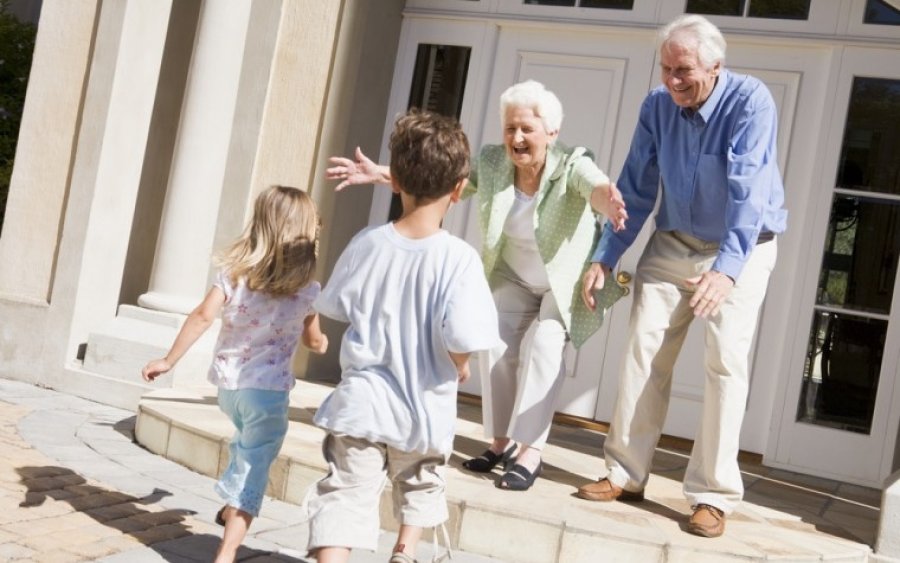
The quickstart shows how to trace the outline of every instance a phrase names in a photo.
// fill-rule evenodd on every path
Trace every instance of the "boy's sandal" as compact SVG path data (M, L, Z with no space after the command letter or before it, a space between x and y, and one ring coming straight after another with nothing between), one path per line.
M400 551L393 553L389 563L418 563L415 559L404 552Z
M470 471L482 473L490 473L494 467L502 463L505 470L508 463L517 449L517 445L513 443L512 447L499 454L488 449L479 456L465 461L461 464L464 468Z
M540 462L533 473L520 464L516 464L500 478L497 484L498 488L515 491L525 491L530 489L536 479L540 475L542 468L542 462Z
M215 517L215 523L219 525L225 527L226 523L224 516L224 512L228 505L224 505L216 514Z

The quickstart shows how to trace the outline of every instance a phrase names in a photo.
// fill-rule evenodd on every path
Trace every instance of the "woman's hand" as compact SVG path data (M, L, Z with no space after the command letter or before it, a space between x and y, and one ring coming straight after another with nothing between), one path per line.
M391 184L389 168L375 163L370 159L357 147L355 151L355 160L342 157L330 157L329 161L333 166L326 169L326 180L342 180L335 188L336 192L350 185L371 184Z
M583 276L582 293L582 298L586 306L592 311L596 309L596 304L593 293L603 288L607 276L610 275L611 269L599 262L594 262L588 269Z
M621 231L625 226L625 222L628 217L623 198L621 193L614 183L610 183L596 186L591 194L590 202L593 209L606 217L612 226L614 231Z

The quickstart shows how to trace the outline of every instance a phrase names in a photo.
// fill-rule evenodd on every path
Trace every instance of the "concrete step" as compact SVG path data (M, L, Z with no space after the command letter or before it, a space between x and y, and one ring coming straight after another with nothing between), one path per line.
M486 447L477 406L461 404L454 451L447 477L451 540L455 548L519 563L631 562L817 561L868 562L878 523L880 491L743 463L746 500L729 519L724 537L714 539L700 538L683 532L690 509L680 492L687 454L676 450L658 449L644 503L593 503L573 497L577 487L596 479L602 470L601 451L604 434L582 428L554 425L544 456L544 473L528 493L503 491L493 486L500 474L478 475L461 470L461 462L480 453ZM220 474L228 460L227 444L234 429L216 405L215 388L163 388L143 396L138 409L136 437L149 450L214 478ZM313 414L331 387L300 380L291 395L290 429L281 453L272 470L267 495L300 505L309 485L324 475L325 467L320 448L323 432L311 424ZM396 530L387 490L382 501L381 526Z

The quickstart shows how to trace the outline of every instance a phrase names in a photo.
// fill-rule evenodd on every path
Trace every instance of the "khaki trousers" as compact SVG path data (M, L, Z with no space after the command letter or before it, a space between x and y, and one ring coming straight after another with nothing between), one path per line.
M564 380L562 354L568 336L553 294L549 289L533 287L522 281L501 261L494 270L490 280L492 292L498 312L500 336L506 346L505 350L496 350L480 354L480 360L487 360L487 365L491 366L489 377L482 378L484 431L489 438L508 437L519 443L542 449L547 440L557 399ZM534 332L527 334L534 323Z
M647 482L652 459L668 409L673 367L694 316L689 304L692 292L683 281L709 270L718 253L718 244L704 241L682 233L656 231L638 263L628 346L620 376L618 395L609 434L603 447L611 482L632 491L643 489ZM775 240L755 246L733 290L717 315L706 320L705 351L705 381L702 417L684 479L684 493L691 505L708 504L730 513L743 496L743 484L737 461L740 432L748 394L749 355L760 309L777 255Z

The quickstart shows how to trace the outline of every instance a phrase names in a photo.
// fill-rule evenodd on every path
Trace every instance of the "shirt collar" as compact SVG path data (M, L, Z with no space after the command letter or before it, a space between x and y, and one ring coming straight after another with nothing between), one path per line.
M708 122L713 112L723 96L730 73L723 68L718 77L713 90L710 95L697 112L694 112L681 108L681 115L687 119L692 120L697 114L702 119L704 123Z

